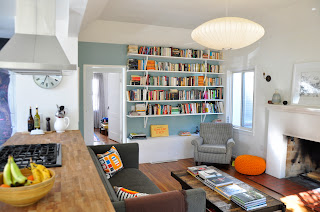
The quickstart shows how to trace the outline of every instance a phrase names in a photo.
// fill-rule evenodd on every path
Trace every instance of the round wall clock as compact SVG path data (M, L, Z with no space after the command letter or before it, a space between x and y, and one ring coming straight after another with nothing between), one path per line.
M40 87L42 88L49 89L57 87L60 83L62 79L62 75L33 75L34 82Z

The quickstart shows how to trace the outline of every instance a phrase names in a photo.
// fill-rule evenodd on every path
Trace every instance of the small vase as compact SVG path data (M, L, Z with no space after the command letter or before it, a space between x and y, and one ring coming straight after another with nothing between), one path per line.
M278 94L278 90L275 90L275 92L272 97L272 103L275 104L280 104L281 102L281 97L279 93Z

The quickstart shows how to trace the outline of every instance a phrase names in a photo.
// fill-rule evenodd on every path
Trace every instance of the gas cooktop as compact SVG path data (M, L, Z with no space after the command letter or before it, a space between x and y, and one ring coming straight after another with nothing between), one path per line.
M2 172L7 162L9 155L12 155L16 163L20 168L24 168L28 166L30 162L30 158L32 158L32 161L37 164L41 164L49 168L52 167L61 167L62 163L61 144L53 143L47 144L40 144L18 145L12 145L4 146L0 147L0 171Z

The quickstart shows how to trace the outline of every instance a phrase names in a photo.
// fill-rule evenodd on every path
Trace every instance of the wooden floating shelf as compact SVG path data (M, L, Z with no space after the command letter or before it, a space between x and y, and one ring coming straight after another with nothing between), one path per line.
M184 88L188 87L193 88L191 87L200 88L210 87L214 87L221 88L219 87L223 88L225 86L162 86L146 85L127 85L127 87L156 87L154 88L161 87L176 88L181 88L179 87Z

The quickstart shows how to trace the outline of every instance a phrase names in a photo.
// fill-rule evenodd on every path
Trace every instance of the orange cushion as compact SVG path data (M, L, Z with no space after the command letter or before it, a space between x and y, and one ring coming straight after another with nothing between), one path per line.
M247 175L259 175L263 173L265 171L266 167L266 163L264 159L260 157L256 156L248 155L240 155L242 156L238 156L235 160L235 168L239 173Z

